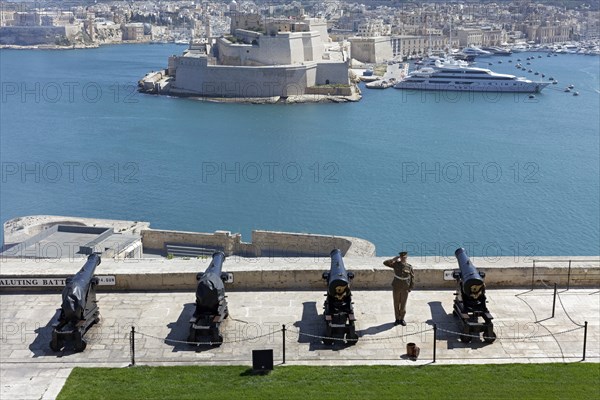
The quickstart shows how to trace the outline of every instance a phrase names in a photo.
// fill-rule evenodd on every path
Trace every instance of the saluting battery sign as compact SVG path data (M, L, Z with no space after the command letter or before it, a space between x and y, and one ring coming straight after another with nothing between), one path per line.
M30 278L0 278L0 287L36 287L41 286L45 287L66 286L66 278L46 277L32 277ZM99 281L99 285L116 285L116 280L115 276L98 276Z

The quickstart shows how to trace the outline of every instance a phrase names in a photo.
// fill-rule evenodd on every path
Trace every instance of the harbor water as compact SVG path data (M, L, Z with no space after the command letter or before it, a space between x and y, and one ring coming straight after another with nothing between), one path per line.
M71 51L0 50L2 88L0 134L2 173L0 200L1 221L24 215L45 214L150 221L153 228L206 232L225 230L241 233L247 242L253 229L364 237L375 244L379 255L391 255L406 249L413 255L451 255L458 246L466 247L471 256L541 257L554 255L583 256L600 254L600 57L569 55L547 57L545 53L522 53L479 60L478 66L535 79L554 77L558 82L531 98L526 94L468 93L362 89L363 99L358 103L280 105L224 104L136 93L137 80L150 71L166 67L168 55L182 53L184 45L123 45ZM516 69L517 57L526 66L541 75ZM563 91L570 84L579 95Z

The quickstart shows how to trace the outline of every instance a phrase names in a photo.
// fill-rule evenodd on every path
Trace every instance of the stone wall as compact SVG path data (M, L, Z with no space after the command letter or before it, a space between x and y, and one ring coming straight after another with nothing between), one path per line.
M341 250L342 254L346 254L352 244L351 240L343 237L330 236L306 234L262 231L252 231L252 245L260 253L255 255L262 257L275 257L290 256L329 257L329 253L336 248Z
M321 86L312 87L306 88L306 94L315 95L330 96L328 95L337 96L352 96L352 88L348 86L348 87Z
M148 229L141 232L144 251L157 252L164 252L166 244L185 245L199 247L213 248L224 251L226 255L233 254L234 248L239 245L241 238L240 234L232 234L226 231L218 231L214 233L203 233L179 231L159 230Z
M348 85L349 83L348 66L346 62L320 62L317 66L316 85L333 84L343 84ZM348 96L352 94L350 90L347 94L342 95Z
M215 65L207 65L206 57L195 58L191 57L176 57L176 79L172 86L173 94L231 98L238 97L246 98L263 97L291 96L304 94L306 87L314 85L317 67L316 63L306 63L302 65L286 66L242 67Z
M226 231L218 231L214 233L204 233L147 229L142 231L142 241L145 252L164 252L166 244L183 245L215 249L224 251L227 256L236 255L247 257L305 257L328 258L331 251L336 248L340 249L343 254L350 254L362 256L375 256L375 245L363 239L347 237L309 234L265 231L252 231L252 243L241 242L241 234L232 234ZM352 249L356 241L355 251Z
M378 63L389 60L393 58L391 41L390 37L376 37L370 38L354 37L349 39L351 46L350 52L352 58L364 63Z
M76 34L81 31L81 26L36 26L0 27L0 44L5 45L29 45L48 44L50 45L63 44L65 40L72 40Z
M505 288L520 288L524 290L537 289L551 289L556 281L559 289L588 287L596 289L600 288L600 260L596 257L582 257L572 262L570 270L568 261L561 262L555 256L549 263L536 261L535 274L532 260L515 260L512 256L493 261L473 260L479 270L486 273L486 286L489 291ZM230 255L223 264L223 271L233 273L234 283L225 285L227 291L296 290L325 290L321 274L330 268L330 257L280 257L248 258ZM100 291L129 290L194 290L197 283L195 274L208 268L210 258L185 260L149 259L123 261L104 259L95 272L99 276L116 276L116 286L99 286ZM81 262L76 260L57 260L45 262L41 260L4 260L0 280L71 276L81 268ZM345 267L355 274L353 290L391 290L393 271L382 265L384 257L344 257ZM444 272L457 269L456 262L410 259L415 269L416 284L414 290L447 289L450 295L457 286L455 280L444 280ZM46 287L32 287L27 290L50 290ZM19 290L24 289L1 287L0 291Z

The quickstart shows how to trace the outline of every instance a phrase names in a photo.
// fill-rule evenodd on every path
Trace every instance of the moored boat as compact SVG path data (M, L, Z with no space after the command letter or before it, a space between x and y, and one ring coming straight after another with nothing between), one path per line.
M453 91L501 92L512 92L537 93L550 84L550 82L535 82L525 78L507 74L502 74L496 73L488 69L470 67L462 65L445 65L439 64L438 68L427 67L412 72L404 79L393 86L398 89L432 90Z

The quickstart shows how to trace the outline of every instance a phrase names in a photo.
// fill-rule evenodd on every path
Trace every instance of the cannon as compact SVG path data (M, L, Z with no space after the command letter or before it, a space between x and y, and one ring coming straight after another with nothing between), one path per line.
M466 252L462 247L454 251L459 265L459 270L453 271L453 276L458 285L454 301L453 314L460 319L462 333L460 337L462 342L468 343L472 340L473 336L482 333L484 341L488 343L493 343L497 335L493 332L493 318L486 306L485 285L484 279L486 274L477 270L470 260Z
M99 311L96 298L96 287L100 281L94 275L95 270L102 260L98 254L91 254L82 268L73 276L66 279L66 284L62 292L62 303L59 318L57 323L53 325L52 338L50 344L50 348L54 351L59 352L67 341L72 341L75 351L79 352L84 350L87 344L83 337L89 328L100 320Z
M346 269L339 249L335 249L330 252L331 262L330 270L323 273L322 278L327 281L327 288L326 299L324 305L324 315L326 326L325 338L323 339L323 343L330 346L337 339L344 340L348 344L355 344L358 339L355 329L355 321L350 284L354 277L354 274Z
M198 282L196 292L195 312L190 320L190 330L188 338L188 342L193 343L200 343L205 337L214 346L220 346L223 341L223 337L220 331L220 325L228 316L228 310L225 292L224 282L228 282L228 274L222 271L222 265L225 259L224 252L215 252L212 256L212 260L208 268L203 272L197 273L197 280Z

